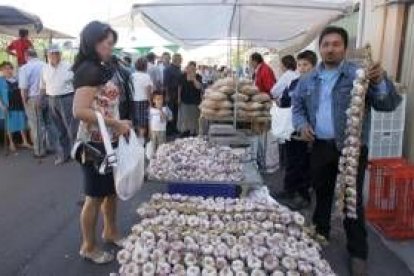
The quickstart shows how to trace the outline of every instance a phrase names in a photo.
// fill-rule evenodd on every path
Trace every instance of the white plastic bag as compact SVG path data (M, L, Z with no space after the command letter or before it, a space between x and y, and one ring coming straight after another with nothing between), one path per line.
M145 151L147 160L151 160L155 153L154 146L153 142L151 141L147 142L147 143L145 147Z
M144 148L138 139L134 131L130 130L128 142L125 137L121 136L118 143L118 147L116 151L117 159L117 166L114 170L115 187L118 197L122 200L127 200L133 197L137 191L141 189L144 180L145 166L144 168L145 156L145 152Z
M271 129L272 133L276 138L280 142L284 142L291 139L290 138L291 136L294 131L292 120L292 112L291 108L281 108L276 105L274 102L270 111L272 119L272 127Z

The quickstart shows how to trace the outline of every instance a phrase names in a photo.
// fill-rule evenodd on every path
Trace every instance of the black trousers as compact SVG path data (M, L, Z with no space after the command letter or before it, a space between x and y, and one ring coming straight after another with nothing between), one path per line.
M178 102L176 99L173 99L169 100L167 105L171 111L173 116L172 120L167 123L167 135L172 135L178 132L177 126L178 114Z
M312 182L314 186L316 194L316 205L313 216L313 221L316 227L317 232L329 239L330 231L330 225L331 213L333 205L334 194L340 154L334 142L329 140L316 140L313 146L311 156L311 168ZM363 200L363 187L365 171L367 165L368 149L365 145L361 149L361 153L359 162L357 182L357 210L358 220L345 218L343 223L347 238L347 249L351 256L363 259L367 259L368 251L367 236L365 222Z
M292 139L285 143L286 157L286 163L284 183L284 191L292 195L297 193L304 198L310 200L309 192L310 184L310 170L309 157L310 159L308 144L307 142Z

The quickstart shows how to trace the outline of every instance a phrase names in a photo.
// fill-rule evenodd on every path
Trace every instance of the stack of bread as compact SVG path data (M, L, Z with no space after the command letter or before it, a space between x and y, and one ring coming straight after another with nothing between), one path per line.
M266 93L262 93L254 86L250 80L241 79L237 81L232 78L224 78L214 83L211 87L207 89L200 107L202 116L207 118L216 117L228 117L234 115L234 110L237 109L237 117L245 119L260 118L270 118L270 113L269 112L272 105L270 96ZM238 93L236 93L236 85L238 88Z

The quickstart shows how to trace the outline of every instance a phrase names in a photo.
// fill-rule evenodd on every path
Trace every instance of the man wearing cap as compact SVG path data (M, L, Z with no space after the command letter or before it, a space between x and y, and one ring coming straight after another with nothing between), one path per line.
M63 164L69 160L71 148L73 144L75 136L77 124L74 119L72 113L72 109L74 93L73 83L73 73L69 64L61 60L61 51L57 45L52 45L48 50L48 64L43 67L40 83L40 87L43 93L47 94L50 116L57 135L57 145L56 149L57 153L57 157L55 161L55 165Z

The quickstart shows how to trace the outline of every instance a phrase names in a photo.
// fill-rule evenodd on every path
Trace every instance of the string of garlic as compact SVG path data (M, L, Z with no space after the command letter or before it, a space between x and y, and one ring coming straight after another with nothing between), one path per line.
M350 105L346 112L347 118L344 146L339 160L337 182L336 186L337 204L337 209L340 213L344 212L345 217L352 219L357 219L357 187L358 168L360 155L361 145L362 130L365 113L365 102L366 94L368 89L369 81L367 77L367 70L372 65L371 48L368 44L364 49L364 54L363 67L356 71L356 77L353 83L353 87L351 91L351 98Z

